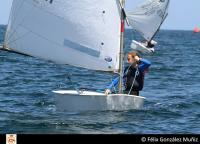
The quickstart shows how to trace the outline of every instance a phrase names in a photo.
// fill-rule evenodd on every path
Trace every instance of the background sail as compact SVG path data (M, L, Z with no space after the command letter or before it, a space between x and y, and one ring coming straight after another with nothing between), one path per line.
M13 3L10 18L6 34L5 43L7 47L14 51L48 60L62 64L66 64L96 70L109 71L118 70L119 68L120 35L120 13L118 0L13 0Z
M146 0L143 4L138 7L133 11L132 12L128 12L127 15L129 22L133 29L137 31L148 41L152 39L152 38L158 30L163 22L166 18L168 14L168 12L169 0Z

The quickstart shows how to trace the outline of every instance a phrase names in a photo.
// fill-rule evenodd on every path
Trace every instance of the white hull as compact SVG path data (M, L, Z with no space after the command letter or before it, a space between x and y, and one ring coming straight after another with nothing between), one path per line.
M89 91L83 91L79 93L77 91L71 90L59 90L57 91L52 91L57 95L55 96L56 102L56 106L58 110L65 111L89 111L96 110L100 111L111 110L117 110L121 111L122 110L141 109L143 106L144 100L145 98L140 96L136 96L123 94L113 94L106 96L102 93L93 92Z
M146 54L154 53L150 50L150 49L146 47L141 43L134 40L132 40L131 47L133 50Z

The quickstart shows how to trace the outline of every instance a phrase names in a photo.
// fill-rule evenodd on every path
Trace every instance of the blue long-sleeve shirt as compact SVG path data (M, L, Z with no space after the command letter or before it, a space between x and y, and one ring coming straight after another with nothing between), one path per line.
M139 71L143 72L148 69L151 65L151 62L145 59L140 59L140 63L141 62L139 66L138 67ZM119 77L118 77L116 78L112 81L112 83L106 88L108 89L112 89L112 87L115 87L118 83L119 81ZM125 74L123 77L124 79Z

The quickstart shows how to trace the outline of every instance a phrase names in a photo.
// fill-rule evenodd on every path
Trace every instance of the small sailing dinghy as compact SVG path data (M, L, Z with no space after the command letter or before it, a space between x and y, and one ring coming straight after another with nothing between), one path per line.
M152 41L155 36L159 30L161 26L167 17L168 15L168 9L170 1L171 0L146 0L145 2L133 10L134 11L127 12L127 17L131 27L136 31L140 33L143 38L148 42ZM146 46L143 42L138 42L134 40L133 40L131 44L131 48L136 51L140 51L138 52L149 54L153 52L153 51Z
M146 98L139 96L130 95L124 94L111 94L107 96L106 97L104 93L100 93L91 91L87 91L83 90L84 91L70 90L59 90L53 92L57 94L57 95L56 99L58 104L57 107L58 109L66 111L81 111L96 110L100 111L111 110L121 110L140 109L143 107L144 99Z
M132 49L140 53L145 54L149 54L155 52L150 48L148 48L146 43L139 42L134 40L132 40L131 47ZM155 44L155 45L158 43L152 40Z
M81 110L118 110L139 109L143 107L144 97L131 95L123 94L122 82L123 70L124 46L124 36L125 14L124 6L126 0L49 0L13 0L10 17L6 32L4 46L5 50L11 51L55 62L55 63L72 65L73 66L80 67L92 70L116 72L120 75L119 88L119 94L111 94L106 97L104 93L82 90L54 90L53 93L55 93L57 107L62 110L74 111Z

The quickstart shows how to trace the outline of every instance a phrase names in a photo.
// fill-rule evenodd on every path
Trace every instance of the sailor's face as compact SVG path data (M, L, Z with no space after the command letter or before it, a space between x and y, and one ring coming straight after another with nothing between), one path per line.
M127 60L128 64L131 64L135 62L135 59L130 55L128 55Z

